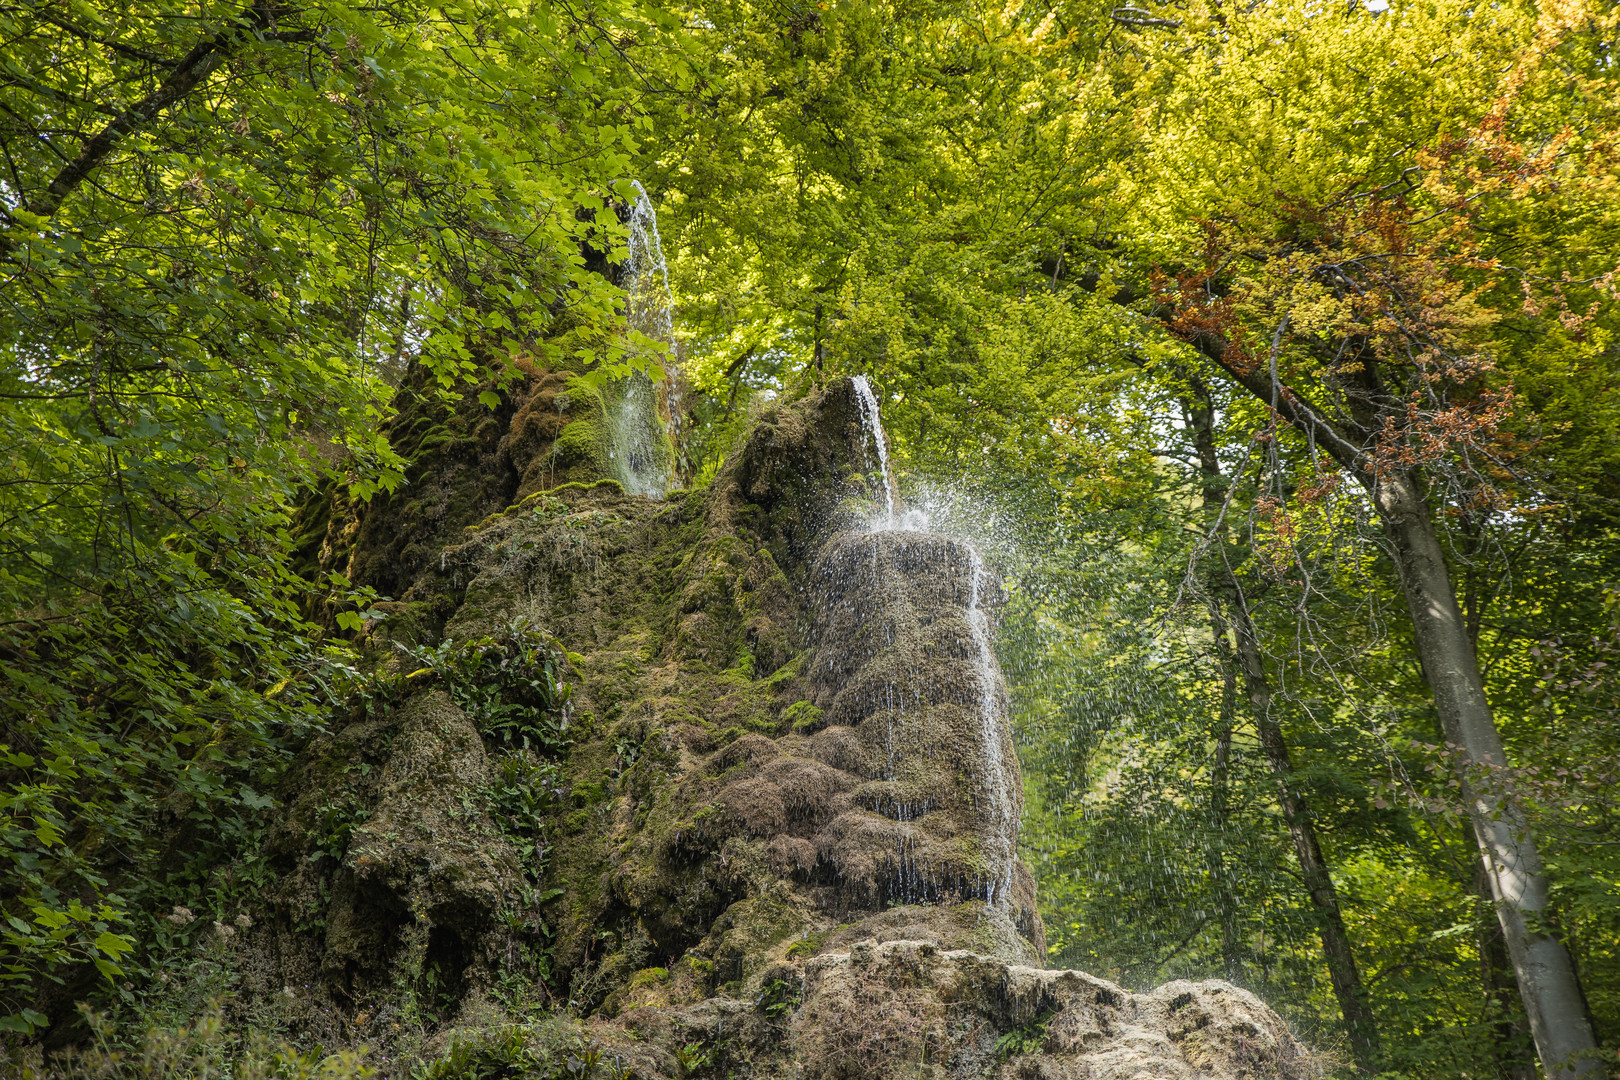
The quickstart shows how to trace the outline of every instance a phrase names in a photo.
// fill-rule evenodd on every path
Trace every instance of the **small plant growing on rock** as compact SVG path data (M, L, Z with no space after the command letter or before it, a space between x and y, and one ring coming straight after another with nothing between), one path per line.
M757 1006L762 1014L773 1020L780 1020L792 1013L800 1003L801 992L799 987L783 979L771 979L762 986Z
M406 654L423 666L409 676L413 679L430 673L439 676L453 700L490 740L511 749L531 750L553 756L572 745L568 735L572 687L560 677L566 655L551 637L538 630L515 622L502 637L484 637L462 642L446 641L435 647L405 648Z
M1002 1035L995 1044L996 1059L1003 1062L1020 1055L1039 1052L1045 1040L1047 1026L1058 1010L1050 1008L1043 1010L1025 1024Z
M714 1063L714 1055L712 1049L704 1047L701 1043L691 1042L676 1049L676 1055L682 1076L691 1076Z

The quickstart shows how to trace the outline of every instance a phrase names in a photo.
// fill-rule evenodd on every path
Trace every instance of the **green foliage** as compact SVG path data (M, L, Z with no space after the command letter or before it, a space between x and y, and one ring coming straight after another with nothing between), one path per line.
M1045 1039L1046 1027L1056 1013L1056 1009L1045 1009L1023 1025L1003 1034L997 1039L994 1049L997 1060L1003 1062L1021 1054L1038 1053Z
M362 678L298 613L304 600L332 606L340 630L360 634L382 614L375 594L334 576L313 587L289 572L288 505L300 490L344 485L359 501L400 484L408 465L381 434L401 381L497 406L512 354L580 372L572 395L657 354L621 325L600 255L622 241L610 200L638 173L658 195L679 309L693 472L711 478L759 405L837 371L873 377L907 496L945 508L967 532L1017 523L1001 548L1014 573L999 648L1015 689L1029 799L1024 851L1037 870L1054 957L1133 984L1220 973L1261 992L1326 1043L1339 1021L1265 756L1210 622L1218 564L1247 592L1293 766L1285 780L1309 799L1384 1037L1384 1068L1409 1077L1511 1072L1525 1036L1426 694L1391 577L1354 484L1190 348L1214 336L1262 358L1275 338L1279 376L1317 378L1348 340L1399 335L1332 282L1400 240L1434 349L1467 355L1404 453L1454 449L1451 408L1484 386L1514 402L1435 506L1511 760L1490 782L1526 806L1553 876L1555 908L1605 1040L1620 1038L1620 876L1615 851L1614 530L1620 438L1616 386L1613 10L1572 2L1226 5L1204 0L1138 9L1068 0L1044 7L707 0L667 12L618 1L290 6L160 2L0 10L7 47L0 84L0 445L10 466L0 506L0 1029L28 1035L77 1000L178 964L265 883L254 852L283 769L335 704L378 709L431 670L484 734L493 754L488 803L539 884L548 815L609 798L612 776L562 777L571 710L558 647L532 631L417 650L411 679ZM434 1076L576 1075L602 1066L508 1033L457 1042ZM317 845L337 857L365 808L338 798L319 813ZM1357 371L1342 371L1305 396L1359 408ZM1208 393L1212 447L1195 446L1185 411L1195 385ZM576 423L552 452L599 453ZM1003 1037L1002 1057L1039 1045L1033 1027ZM1213 495L1197 479L1206 450L1225 474ZM696 1043L677 1055L688 1074L715 1063ZM784 715L801 730L822 719L801 702ZM616 745L621 772L641 750Z
M153 957L136 946L154 943L152 919L176 902L224 910L253 886L251 879L213 885L209 896L194 892L216 863L229 861L257 838L281 771L319 724L321 710L351 679L341 652L327 652L297 614L287 582L267 572L258 545L201 544L195 540L159 550L123 574L124 587L81 602L73 612L12 622L0 631L0 747L6 766L0 778L0 836L5 840L0 885L6 927L0 940L0 1011L13 1031L44 1023L35 1004L49 985L69 985L82 995L81 971L94 970L109 984ZM177 861L170 846L183 835L195 841Z
M602 1050L577 1036L547 1042L525 1028L513 1026L501 1030L456 1038L443 1057L412 1070L413 1080L592 1080L626 1080L632 1073L616 1060L606 1058Z
M557 756L571 744L567 736L571 689L559 676L567 657L557 641L536 630L515 626L502 638L485 637L468 641L446 641L435 647L407 648L406 653L422 666L412 677L432 671L442 679L451 697L488 738L507 748Z
M350 679L344 662L297 613L311 587L288 571L288 508L302 489L337 483L360 501L400 483L405 465L382 434L394 389L413 367L441 390L511 373L502 358L517 352L619 375L647 350L616 335L618 291L581 257L587 242L609 249L623 234L609 205L636 146L635 77L671 22L630 4L275 4L159 2L132 7L107 2L0 10L5 50L0 127L0 447L9 469L0 496L0 1025L28 1033L71 1000L157 961L161 913L176 901L223 912L255 884L251 859L240 874L212 874L254 848L279 773ZM365 628L375 596L335 578L318 590L346 630ZM491 717L505 739L556 745L559 727L525 728L514 712ZM330 808L332 845L354 824L349 808ZM673 55L660 77L684 78ZM559 692L539 674L534 695Z
M26 1080L263 1080L363 1080L378 1074L356 1053L348 1051L327 1055L318 1048L306 1051L274 1042L262 1034L235 1035L226 1028L216 1003L191 1023L176 1027L153 1026L129 1044L115 1038L113 1027L105 1015L87 1011L85 1015L92 1037L87 1044L52 1058L47 1065L38 1056L18 1062L17 1075Z
M514 841L526 867L532 866L535 878L540 876L544 851L541 836L547 815L562 803L561 777L555 763L543 761L530 751L521 749L507 754L495 762L490 790L491 809Z
M429 674L439 677L450 695L497 750L488 793L490 808L519 851L530 879L537 882L544 874L545 826L549 815L563 803L566 792L558 761L572 744L568 736L571 688L559 675L568 658L555 640L536 630L514 625L507 635L407 649L408 656L423 666L406 677L411 681Z

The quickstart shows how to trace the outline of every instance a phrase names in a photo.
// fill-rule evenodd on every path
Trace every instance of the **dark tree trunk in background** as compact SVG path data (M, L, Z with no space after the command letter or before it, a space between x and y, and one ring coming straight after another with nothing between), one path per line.
M1211 770L1210 827L1211 837L1207 847L1207 861L1220 923L1223 972L1228 980L1239 980L1242 970L1241 936L1237 916L1237 905L1225 857L1225 844L1229 829L1230 777L1230 756L1236 708L1237 684L1236 664L1230 648L1228 631L1218 601L1209 605L1213 634L1221 667L1223 687Z
M1284 819L1316 918L1333 989L1342 1014L1358 1071L1369 1074L1377 1071L1380 1037L1344 922L1340 904L1305 797L1296 788L1287 742L1277 718L1257 634L1241 587L1225 557L1224 536L1217 535L1215 542L1223 548L1216 576L1219 598L1212 607L1218 649L1228 673L1234 665L1241 675L1266 762L1277 784ZM1183 401L1200 466L1203 505L1214 513L1225 503L1226 485L1216 450L1213 403L1207 385L1189 375L1190 395ZM1226 763L1219 761L1223 782Z
M1361 1073L1376 1073L1380 1047L1376 1024L1345 925L1339 901L1307 803L1294 787L1292 762L1283 731L1274 713L1272 696L1252 623L1242 605L1242 596L1233 580L1238 659L1245 678L1250 704L1268 766L1277 781L1284 818L1315 913L1333 988L1346 1025L1353 1056Z

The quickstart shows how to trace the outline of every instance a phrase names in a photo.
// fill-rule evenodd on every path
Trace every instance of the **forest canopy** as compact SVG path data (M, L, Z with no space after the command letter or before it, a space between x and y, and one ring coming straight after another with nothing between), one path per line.
M1010 593L999 648L1013 691L1027 802L1022 844L1041 891L1051 963L1138 985L1217 976L1254 990L1355 1074L1421 1077L1603 1075L1620 1046L1620 255L1620 9L1584 0L1480 5L1453 0L976 4L887 0L523 3L29 2L0 6L0 434L9 468L0 480L0 1027L16 1045L48 1035L47 995L139 1015L173 958L168 915L182 900L226 911L263 882L210 869L261 840L283 770L363 676L366 634L386 616L386 591L311 562L311 500L408 497L429 443L389 437L423 409L509 416L510 388L541 370L579 372L588 387L667 369L682 487L707 484L763 407L838 375L866 375L879 396L903 499L993 547ZM669 348L628 327L622 275L635 180L652 196L668 266L675 334ZM154 824L163 814L192 823L182 858Z

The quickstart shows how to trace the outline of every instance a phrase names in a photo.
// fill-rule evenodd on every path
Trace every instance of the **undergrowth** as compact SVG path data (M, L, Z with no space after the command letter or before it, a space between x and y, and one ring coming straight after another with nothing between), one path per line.
M9 1072L20 1080L306 1080L364 1080L377 1074L357 1052L348 1050L327 1054L320 1047L304 1051L261 1034L233 1037L223 1020L217 1001L191 1023L177 1026L152 1026L136 1039L125 1038L104 1013L82 1009L91 1038L83 1045L46 1060L38 1048L14 1055Z
M456 1039L441 1058L419 1066L411 1072L412 1080L627 1080L633 1073L616 1058L608 1058L601 1049L576 1036L547 1041L538 1037L529 1029L515 1025L500 1030Z
M189 726L167 732L164 750L122 747L107 728L90 729L88 707L107 726L136 707L140 693L162 691L155 668L112 698L96 698L97 667L85 667L86 698L23 701L23 688L0 689L0 706L38 719L54 708L58 722L39 722L24 740L12 726L0 747L0 837L8 841L12 860L0 859L0 896L5 897L0 942L0 1036L16 1061L45 1029L73 1025L78 1052L36 1076L251 1076L333 1076L364 1075L340 1057L308 1058L269 1043L238 1044L220 1033L220 1008L233 1015L239 948L274 881L260 848L279 805L271 795L312 737L343 723L391 717L403 700L437 681L478 728L490 754L490 778L482 793L491 817L520 855L529 887L510 912L515 968L543 983L550 977L549 930L534 912L558 893L540 891L549 847L546 819L565 797L558 759L569 749L570 686L559 676L565 655L553 638L516 623L498 636L406 650L418 667L407 675L357 670L350 652L316 649L303 638L284 648L283 667L298 664L298 675L213 703L196 702ZM307 839L332 867L342 864L353 829L372 813L365 800L348 790L331 792ZM106 839L142 856L123 889L66 827L68 816L101 820ZM128 644L85 664L130 664ZM148 615L148 636L174 629ZM502 986L514 1000L534 1001L534 993ZM114 794L135 775L146 788ZM145 723L163 723L154 703ZM162 861L162 872L150 872L148 858Z

